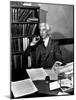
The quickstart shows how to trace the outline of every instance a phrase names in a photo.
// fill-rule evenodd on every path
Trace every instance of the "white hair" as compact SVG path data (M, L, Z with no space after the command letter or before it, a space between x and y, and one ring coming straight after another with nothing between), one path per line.
M46 31L47 29L49 32L50 28L49 25L46 23L40 23L40 29L44 27L46 27Z

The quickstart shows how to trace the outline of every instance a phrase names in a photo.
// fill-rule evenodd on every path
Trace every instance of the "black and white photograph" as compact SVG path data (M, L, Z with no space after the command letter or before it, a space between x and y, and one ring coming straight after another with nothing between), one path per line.
M30 98L49 97L47 98L52 97L69 96L74 95L74 5L72 4L66 4L46 3L36 2L16 1L10 1L10 15L9 13L10 19L10 98L13 99Z

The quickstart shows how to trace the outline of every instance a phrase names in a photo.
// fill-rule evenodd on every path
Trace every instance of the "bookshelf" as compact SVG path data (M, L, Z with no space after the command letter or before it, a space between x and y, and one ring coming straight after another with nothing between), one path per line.
M23 58L23 54L26 50L30 43L32 38L38 36L39 34L39 21L40 23L39 14L40 8L37 6L30 6L14 5L10 5L10 16L11 30L10 28L11 32L11 72L14 73L14 72L19 70L19 73L21 69L24 70L28 67L27 57L24 58L26 59ZM24 65L23 61L26 60L24 61L26 62L24 66L23 63Z

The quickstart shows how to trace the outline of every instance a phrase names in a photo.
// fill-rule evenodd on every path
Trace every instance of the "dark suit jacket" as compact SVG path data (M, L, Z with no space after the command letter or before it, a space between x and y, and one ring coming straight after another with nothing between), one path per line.
M50 38L48 44L46 48L42 45L44 44L42 42L36 49L36 66L38 67L51 68L52 68L52 67L55 62L55 61L59 61L64 62L62 60L62 56L61 51L59 47L57 42L54 40Z

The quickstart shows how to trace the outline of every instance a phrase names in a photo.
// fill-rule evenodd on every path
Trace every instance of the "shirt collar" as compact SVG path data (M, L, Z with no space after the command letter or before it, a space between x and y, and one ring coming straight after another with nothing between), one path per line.
M49 39L49 37L48 37L44 39L43 39L45 47L47 47Z

